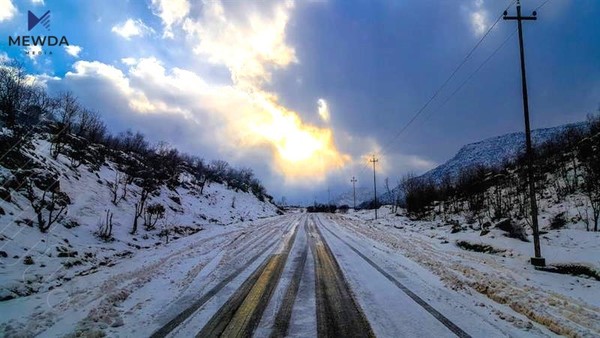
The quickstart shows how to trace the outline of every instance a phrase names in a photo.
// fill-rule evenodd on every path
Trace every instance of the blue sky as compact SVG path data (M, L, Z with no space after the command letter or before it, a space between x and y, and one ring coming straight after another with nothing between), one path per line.
M98 110L114 132L130 128L142 130L152 141L165 140L187 152L198 154L208 159L222 158L236 165L251 166L277 199L283 195L294 202L312 202L314 197L323 200L329 187L334 194L350 188L350 177L357 176L361 187L372 183L366 157L374 152L380 156L379 177L396 181L408 171L421 173L450 158L463 144L523 129L517 37L513 36L473 78L445 104L441 103L516 29L516 22L499 22L451 82L412 125L393 142L389 142L433 94L508 5L509 0L383 1L262 1L258 2L173 0L115 1L0 0L0 58L20 59L49 91L72 90L88 107ZM545 127L583 120L587 114L597 112L600 99L600 2L593 0L549 0L538 12L539 21L524 23L532 127ZM71 45L69 51L62 47L45 47L52 55L26 56L23 48L7 45L9 35L65 35ZM39 15L51 10L51 31L39 26L27 33L27 10ZM524 14L541 5L545 0L524 0Z

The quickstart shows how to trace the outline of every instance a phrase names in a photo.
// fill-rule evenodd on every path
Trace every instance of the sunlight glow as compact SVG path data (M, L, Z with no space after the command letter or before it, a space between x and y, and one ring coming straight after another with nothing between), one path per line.
M351 160L350 156L340 153L335 146L331 130L326 128L320 128L303 123L297 114L284 108L276 103L273 97L259 95L261 99L258 103L261 108L258 112L262 112L260 119L254 117L249 124L251 133L250 137L259 137L258 142L269 144L275 151L275 161L276 169L284 174L289 181L295 181L299 179L309 177L318 181L324 180L326 175L330 170L340 168L347 164Z

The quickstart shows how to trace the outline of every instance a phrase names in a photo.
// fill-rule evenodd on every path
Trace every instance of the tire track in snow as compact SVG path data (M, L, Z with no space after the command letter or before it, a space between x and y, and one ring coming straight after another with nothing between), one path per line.
M309 240L315 263L317 311L317 329L319 337L375 337L369 322L354 297L339 265L316 225L314 219L309 229Z
M246 243L242 244L232 252L231 256L235 257L243 253L251 246L256 247L273 237L276 232L281 231L281 227L276 227L282 222L278 219L270 222L263 224L259 227L251 229L252 230L251 234L258 233L259 235L252 237L253 236L246 237L246 233L240 235L241 239L236 238L235 240L228 244L228 246L234 244L234 242L242 242L246 241ZM295 219L288 224L292 225L297 220ZM283 231L285 232L289 231L289 226ZM262 230L266 229L266 231Z
M214 315L195 337L246 337L250 336L258 324L261 317L270 300L273 292L279 281L288 256L297 234L298 226L295 226L292 234L288 241L286 242L282 252L271 255L248 277L238 289Z
M226 277L195 302L166 324L160 328L149 337L153 338L164 337L181 324L215 295L236 277L253 263L277 243L273 242L260 251L252 257L242 266Z
M272 338L286 337L289 328L293 306L297 297L298 292L300 285L301 278L305 268L308 254L308 237L303 246L302 252L300 254L293 263L296 265L291 281L287 288L282 302L276 314L273 326L273 330L270 336ZM305 232L308 236L307 221L306 219L304 225Z
M328 232L350 248L354 252L357 254L370 265L418 304L450 330L459 337L464 338L470 338L471 336L442 314L421 298L409 289L399 281L370 259L345 240L341 238L323 225L321 221L319 220L320 225Z
M488 274L455 259L455 255L451 255L435 249L431 243L414 236L410 236L410 245L406 245L406 236L395 232L387 232L382 236L383 230L366 222L367 227L359 226L356 220L345 217L335 216L341 220L357 234L384 244L391 249L400 251L408 258L429 269L451 287L462 288L469 288L485 296L494 302L505 305L535 322L544 326L554 333L566 336L576 337L590 335L597 336L600 331L598 309L592 305L583 303L578 300L546 291L531 285L524 285L510 277L510 271L506 270L502 271L502 266L488 259L484 263L498 269L499 273ZM461 258L473 262L473 256L460 254Z

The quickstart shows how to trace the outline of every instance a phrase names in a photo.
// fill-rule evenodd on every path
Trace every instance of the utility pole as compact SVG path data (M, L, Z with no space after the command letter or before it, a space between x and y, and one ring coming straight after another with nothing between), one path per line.
M535 256L530 259L532 265L537 266L545 266L545 259L541 256L541 252L539 236L539 228L537 216L538 212L535 190L535 186L533 168L533 160L529 111L525 64L524 47L522 27L522 21L527 20L537 20L537 13L534 11L531 16L521 16L521 1L517 0L516 8L517 16L508 16L507 10L504 13L504 20L516 20L518 24L518 29L520 53L520 58L522 85L523 104L525 125L526 141L526 150L530 200L530 204L534 242L534 250Z
M353 176L351 180L351 181L353 185L353 208L356 212L356 199L355 184L357 181L355 177Z
M375 212L375 219L377 219L378 218L377 213L378 206L376 188L376 173L375 168L376 164L378 161L379 160L375 158L375 155L373 155L372 159L369 161L373 163L373 169L374 187L374 194Z

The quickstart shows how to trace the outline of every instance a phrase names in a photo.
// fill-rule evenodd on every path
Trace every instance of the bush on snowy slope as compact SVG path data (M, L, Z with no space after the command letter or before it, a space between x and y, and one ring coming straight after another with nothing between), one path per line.
M2 229L0 236L1 253L0 258L0 300L34 293L49 282L54 287L79 274L89 273L133 254L131 250L147 248L197 232L210 224L225 224L276 215L279 211L261 183L248 168L235 168L221 160L208 162L199 157L181 153L163 142L153 147L141 133L129 131L111 136L97 114L83 107L71 93L64 93L52 98L42 88L25 81L27 75L16 65L0 66L0 222ZM27 263L27 277L22 273Z

